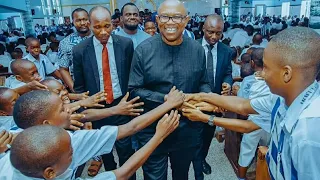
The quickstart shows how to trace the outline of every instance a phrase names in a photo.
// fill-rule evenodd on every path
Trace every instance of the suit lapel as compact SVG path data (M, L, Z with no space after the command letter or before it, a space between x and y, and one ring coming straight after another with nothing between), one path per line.
M217 47L217 60L216 75L215 80L217 83L217 79L221 77L216 76L219 75L221 70L224 58L224 54L225 54L220 42L218 42Z
M98 69L97 61L94 47L93 42L93 37L91 37L89 42L88 44L88 48L86 49L87 53L85 54L87 54L87 58L89 59L92 69L93 69L94 77L98 91L100 88L100 83Z
M113 46L115 59L116 65L118 76L119 82L121 86L122 87L123 87L122 84L122 80L121 76L122 74L122 70L123 54L121 46L120 48L120 43L118 37L113 35L112 36L113 42Z

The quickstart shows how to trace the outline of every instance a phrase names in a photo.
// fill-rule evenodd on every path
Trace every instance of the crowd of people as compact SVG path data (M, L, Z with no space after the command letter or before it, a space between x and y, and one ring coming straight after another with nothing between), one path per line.
M317 155L320 150L320 140L317 135L320 115L317 109L320 102L320 89L317 79L320 66L319 34L306 26L308 19L303 17L303 21L296 17L253 17L250 13L241 17L240 22L230 26L225 17L216 14L205 16L189 16L184 4L176 0L166 0L159 5L158 12L140 11L134 3L127 3L113 14L107 8L100 6L93 7L89 12L81 8L76 9L71 13L72 23L58 26L53 23L50 27L36 25L35 29L37 34L25 36L21 33L14 33L15 38L2 31L0 37L0 66L12 73L0 90L0 179L80 179L85 164L90 161L88 175L96 179L136 179L136 172L142 165L144 180L166 180L169 166L172 170L172 179L177 180L188 179L189 166L193 164L195 180L203 180L205 176L212 173L211 165L206 159L217 126L244 134L241 143L239 159L239 180L246 179L247 170L254 158L258 146L265 150L270 179L304 179L317 180L320 176L320 160ZM230 111L244 116L247 120L225 118L225 111ZM115 149L119 162L115 161L112 149ZM106 172L98 173L103 164Z

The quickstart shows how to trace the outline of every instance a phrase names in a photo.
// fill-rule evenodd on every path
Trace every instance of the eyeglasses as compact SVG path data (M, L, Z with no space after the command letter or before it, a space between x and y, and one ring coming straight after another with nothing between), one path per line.
M181 23L182 21L183 20L187 17L185 16L174 16L172 17L164 15L159 15L161 16L158 16L161 23L165 23L169 21L171 18L173 22L176 23Z

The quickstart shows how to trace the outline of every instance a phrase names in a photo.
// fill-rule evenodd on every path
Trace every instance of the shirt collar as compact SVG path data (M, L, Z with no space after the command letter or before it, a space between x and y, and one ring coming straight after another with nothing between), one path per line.
M282 121L281 125L286 127L285 128L290 134L292 130L299 118L300 113L301 115L301 110L300 110L302 107L301 103L305 97L306 93L316 86L317 84L316 80L314 83L313 83L309 86L301 93L296 97L292 104L288 107L285 104L286 110L287 108L286 115L284 121ZM310 102L305 102L308 103L312 103ZM317 90L318 89L314 90L317 91ZM312 97L314 95L313 93Z
M207 47L207 45L209 45L207 41L206 41L204 37L202 39L202 45L203 47ZM213 49L216 49L217 47L218 42L214 45Z
M35 59L30 53L25 57L23 58L26 59L27 59L32 62L40 61L41 59L41 53L39 56L39 60Z
M94 47L101 45L102 45L98 39L94 36L93 35L93 39ZM112 36L110 36L107 43L112 45L113 43L113 41Z

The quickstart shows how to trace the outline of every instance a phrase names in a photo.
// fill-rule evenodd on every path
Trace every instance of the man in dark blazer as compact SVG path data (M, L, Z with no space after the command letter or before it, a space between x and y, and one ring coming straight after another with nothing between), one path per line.
M91 31L93 32L94 36L83 41L73 48L73 58L75 83L74 88L77 93L89 91L90 95L91 95L103 90L107 93L105 107L111 107L117 105L125 94L127 93L129 74L133 53L133 42L128 38L115 35L111 35L112 30L111 15L109 10L99 6L92 9L89 14ZM134 153L130 137L116 142L116 149L119 157L120 167ZM126 123L131 120L129 116L113 116L92 123L94 128L99 128L105 125L121 125ZM102 155L106 171L116 169L116 165L113 159L112 152L108 155ZM135 180L135 175L131 178Z
M205 50L207 67L207 74L211 88L211 92L215 93L227 95L230 93L232 82L233 84L232 73L232 69L231 60L232 52L230 48L224 44L219 41L223 33L224 23L222 17L218 15L209 15L206 20L203 27L204 37L197 40L202 46ZM203 131L203 144L201 149L196 156L196 160L193 161L195 168L195 172L196 180L200 180L203 179L203 175L201 171L201 165L202 167L202 171L206 174L211 174L211 168L205 159L208 154L209 149L216 127L205 123ZM201 107L201 104L196 104L197 107ZM221 116L221 114L212 114L217 116Z

